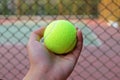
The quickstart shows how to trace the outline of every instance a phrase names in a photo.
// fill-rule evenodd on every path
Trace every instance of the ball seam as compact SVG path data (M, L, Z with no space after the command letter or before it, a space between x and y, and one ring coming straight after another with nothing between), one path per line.
M48 35L44 37L44 40L48 38L48 37L55 28L58 22L53 24L55 25L51 28L50 33L46 34Z

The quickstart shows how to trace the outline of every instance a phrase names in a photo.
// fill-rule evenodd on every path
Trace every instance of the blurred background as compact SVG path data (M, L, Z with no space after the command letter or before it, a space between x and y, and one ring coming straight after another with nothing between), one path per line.
M22 80L29 68L29 64L26 47L29 37L30 33L35 30L41 27L42 26L46 26L52 21L61 19L68 20L74 24L76 26L80 28L83 33L84 41L84 46L81 55L75 68L73 72L69 77L68 80L119 80L120 78L120 0L0 0L0 80Z

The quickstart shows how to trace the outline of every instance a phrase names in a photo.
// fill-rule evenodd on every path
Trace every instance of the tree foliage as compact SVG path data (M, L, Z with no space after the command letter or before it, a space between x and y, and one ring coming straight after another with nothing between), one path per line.
M2 0L2 3L0 3L0 14L7 15L9 15L11 13L17 15L97 15L97 6L100 0L16 0L15 3L15 4L12 3L13 2L12 0ZM10 5L14 5L10 10L8 5L8 1L10 2L11 1L11 4L9 4ZM12 9L12 8L14 8L14 12Z

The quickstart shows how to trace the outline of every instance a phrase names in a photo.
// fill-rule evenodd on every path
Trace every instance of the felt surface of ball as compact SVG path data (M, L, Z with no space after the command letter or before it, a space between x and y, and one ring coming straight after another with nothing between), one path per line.
M44 43L47 48L51 51L57 54L64 54L70 52L74 48L76 44L76 39L77 41L76 36L76 29L73 24L66 20L58 20L51 22L47 27L45 30L43 38L44 38Z

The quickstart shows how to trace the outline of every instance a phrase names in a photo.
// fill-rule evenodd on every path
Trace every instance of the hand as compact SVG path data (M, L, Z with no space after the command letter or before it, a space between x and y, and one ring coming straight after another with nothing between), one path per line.
M49 51L44 45L44 43L40 42L40 40L43 36L43 35L45 28L46 27L41 27L41 28L31 33L31 35L27 46L28 52L30 63L30 68L27 74L24 79L25 80L66 80L73 70L75 65L76 65L78 59L81 52L83 43L83 39L81 31L78 28L77 31L77 42L76 46L73 51L70 52L65 55L57 55Z

